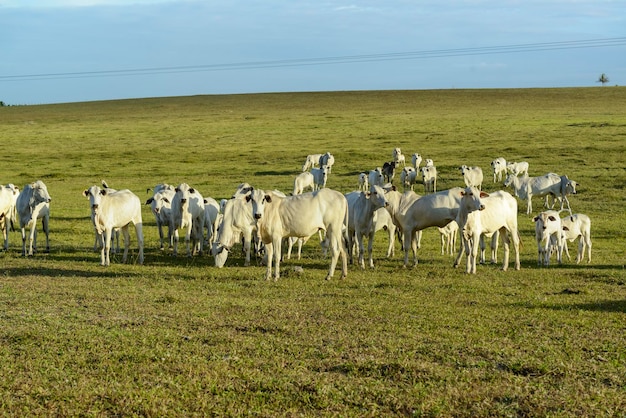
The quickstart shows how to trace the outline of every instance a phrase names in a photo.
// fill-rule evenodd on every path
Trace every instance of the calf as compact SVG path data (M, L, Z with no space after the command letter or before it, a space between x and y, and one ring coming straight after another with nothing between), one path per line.
M369 174L368 175L369 183L370 187L375 185L383 187L385 183L384 178L384 177L382 173L382 168L378 167L374 170L370 170Z
M46 236L46 252L49 252L49 207L51 199L46 186L40 179L30 184L25 185L23 189L19 194L15 202L17 211L19 217L23 243L22 252L23 257L27 255L32 256L36 248L36 225L37 219L41 218L43 230ZM29 248L27 252L26 248L26 227L30 228L29 243Z
M419 170L422 159L421 155L418 153L414 153L412 156L412 164L416 172Z
M392 153L392 158L397 168L398 167L400 166L404 167L405 165L405 157L402 153L400 148L394 148L393 152Z
M561 220L557 211L549 210L540 213L532 219L535 224L535 234L538 250L538 265L548 266L550 262L550 250L552 245L556 250L558 263L562 264L563 237Z
M520 242L517 221L517 200L507 192L499 191L489 194L480 191L475 187L468 187L461 192L461 197L456 221L462 234L463 247L459 250L454 266L458 266L464 250L467 256L466 273L475 274L481 235L486 234L492 234L498 230L502 238L504 250L502 270L507 271L509 262L509 244L512 240L515 253L515 269L520 270L519 246Z
M507 171L511 174L512 174L516 176L523 175L528 176L528 170L529 166L528 162L522 161L524 162L508 162L507 165Z
M580 184L575 181L569 179L567 175L562 175L561 178L559 198L561 202L561 210L563 210L564 202L567 203L567 207L571 215L571 208L569 202L567 198L568 195L577 194L576 187Z
M141 204L139 198L128 189L110 192L97 186L92 186L83 192L83 195L89 199L90 205L94 215L93 220L97 233L102 234L104 242L101 251L101 265L106 266L110 266L110 251L112 234L114 229L120 228L123 234L125 247L122 260L125 263L127 259L130 242L128 227L131 222L134 224L138 243L138 263L143 265L144 259L144 242L142 226Z
M315 190L315 182L314 175L310 172L304 172L298 175L297 175L294 181L293 195L302 194L306 188L310 188L311 190Z
M467 165L463 165L459 168L463 177L466 187L475 187L481 190L483 179L483 173L481 168L476 166L472 167L468 167Z
M441 242L441 255L447 255L445 254L453 255L459 228L457 222L453 220L449 222L446 226L437 228L440 234Z
M319 163L320 158L323 154L311 154L306 157L306 161L303 165L302 170L304 172L311 168L316 167Z
M369 185L368 174L364 173L360 173L358 179L357 189L360 191L366 191L369 189Z
M585 256L585 250L586 248L589 264L591 261L591 249L592 245L590 233L591 227L591 222L589 217L584 214L574 214L561 219L562 231L562 240L563 248L569 260L571 260L567 245L567 241L573 242L577 239L579 239L578 250L576 260L575 260L577 264L584 260Z
M332 170L332 166L333 166L335 161L334 157L331 153L327 152L326 153L320 156L319 161L320 168L327 167L329 174Z
M347 277L347 257L343 242L343 227L347 227L348 217L348 205L344 196L339 192L329 189L323 189L313 192L295 196L281 197L273 192L253 189L246 198L252 205L253 216L256 220L260 237L265 244L267 260L266 280L270 279L272 275L272 264L273 258L275 263L274 279L278 280L280 276L280 262L282 238L287 237L308 237L321 229L326 231L326 239L331 252L331 260L329 269L326 279L332 279L340 255L342 260L342 278Z
M507 166L506 160L502 157L498 157L491 162L491 166L493 171L493 182L502 181L503 176L506 176Z
M401 180L403 187L404 191L413 190L413 185L416 183L417 173L413 167L407 166L402 169L401 175Z
M325 165L320 168L312 168L310 173L312 174L313 178L313 191L321 189L325 187L327 182L329 172L329 167Z
M371 192L354 192L346 194L346 199L348 203L349 216L348 231L348 249L350 262L353 263L353 241L355 238L359 253L359 264L362 269L365 269L364 254L364 236L368 236L368 247L369 267L373 268L374 266L372 253L373 241L375 230L373 226L373 217L376 210L380 208L384 208L387 204L384 191L380 186L371 186Z

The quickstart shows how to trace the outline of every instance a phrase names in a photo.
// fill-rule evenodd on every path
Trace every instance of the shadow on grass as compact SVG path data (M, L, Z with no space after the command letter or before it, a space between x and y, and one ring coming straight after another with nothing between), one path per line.
M612 312L619 312L626 313L626 300L610 300L606 301L602 301L585 303L565 304L553 304L540 306L544 308L555 310L584 310L589 311Z
M103 269L99 271L93 271L74 269L53 268L47 267L17 267L15 268L7 268L3 270L3 274L8 277L18 277L35 276L56 277L65 278L74 277L97 278L117 278L121 276L129 277L132 276L139 276L142 274L129 272L123 272L107 270L103 267Z

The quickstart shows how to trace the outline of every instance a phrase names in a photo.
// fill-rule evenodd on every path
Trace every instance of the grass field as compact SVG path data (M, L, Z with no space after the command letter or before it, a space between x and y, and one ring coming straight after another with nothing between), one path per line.
M51 195L51 253L22 258L20 233L10 232L10 249L0 255L0 415L9 416L472 416L626 416L626 216L626 87L584 89L399 91L203 96L0 108L0 138L4 150L0 166L0 184L44 180ZM375 269L362 271L351 265L347 279L324 281L328 263L312 239L304 248L303 259L284 261L280 282L265 282L263 266L243 267L243 257L235 250L223 269L216 269L210 256L174 258L158 250L158 234L148 206L143 207L146 265L136 265L136 239L131 230L131 262L123 265L115 255L109 268L99 266L84 189L105 179L111 187L131 189L145 201L147 188L159 183L188 183L215 200L230 196L240 182L289 192L307 154L331 151L337 160L327 186L345 193L355 189L358 174L390 160L393 147L434 159L439 171L438 189L463 185L458 169L461 164L480 165L487 175L493 158L530 162L531 176L555 171L579 182L578 195L569 198L574 211L592 218L593 263L577 265L567 259L562 266L538 267L533 223L520 202L519 222L522 241L522 270L502 272L497 265L479 266L475 277L453 268L451 257L440 255L437 230L425 230L417 268L403 269L399 244L394 259L385 259L386 237L379 233L375 245ZM486 175L485 191L501 189ZM535 213L542 207L536 198Z

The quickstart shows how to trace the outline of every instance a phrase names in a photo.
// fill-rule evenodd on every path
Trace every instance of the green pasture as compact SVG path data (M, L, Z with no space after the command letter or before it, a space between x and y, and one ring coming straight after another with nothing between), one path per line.
M22 258L20 232L10 232L10 250L0 253L0 416L468 416L624 417L626 409L626 87L599 87L570 89L390 91L201 96L0 108L0 184L24 185L40 178L51 193L51 253ZM234 250L225 268L216 269L209 254L190 258L160 252L154 217L144 205L145 265L136 265L136 238L131 229L131 262L122 265L117 254L108 269L98 265L88 203L81 191L105 179L111 187L131 189L145 202L148 188L162 182L176 185L184 181L215 200L229 197L240 182L290 192L307 154L332 152L336 160L327 186L345 193L356 189L358 174L382 165L399 146L408 159L414 151L434 160L439 172L438 189L464 185L457 167L463 164L481 166L486 175L483 191L503 188L492 180L489 163L496 157L529 162L531 176L555 171L579 182L578 194L569 198L574 212L587 214L592 220L593 262L578 265L566 259L562 266L538 267L533 222L520 201L521 270L502 272L500 266L481 265L474 276L452 267L452 257L440 255L438 231L425 230L417 268L403 268L399 242L393 259L385 259L387 235L379 231L375 244L375 269L362 271L350 265L347 279L323 280L329 266L314 238L305 245L302 260L284 260L279 282L265 282L263 266L243 267L243 255ZM539 199L534 199L535 212L543 208ZM569 244L570 253L576 255L576 244Z

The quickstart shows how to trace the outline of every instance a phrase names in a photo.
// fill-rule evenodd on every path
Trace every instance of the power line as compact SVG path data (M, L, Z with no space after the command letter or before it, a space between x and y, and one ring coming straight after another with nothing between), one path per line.
M416 51L379 54L351 55L311 58L243 62L186 66L158 67L132 69L52 73L17 75L0 75L0 81L25 81L59 79L68 79L149 75L179 73L258 69L343 64L385 61L410 60L483 55L539 52L555 50L601 48L621 46L626 45L626 37L540 43L535 43L481 47Z

